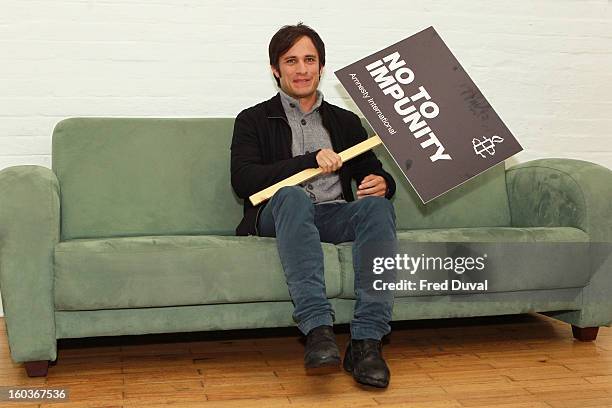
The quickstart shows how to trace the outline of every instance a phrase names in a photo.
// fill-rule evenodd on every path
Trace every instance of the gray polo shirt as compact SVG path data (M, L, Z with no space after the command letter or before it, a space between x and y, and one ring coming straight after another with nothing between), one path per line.
M332 149L331 140L327 129L323 126L319 108L323 99L323 94L317 90L317 99L310 112L303 112L300 106L299 101L280 90L281 101L292 132L292 157L325 148ZM334 202L345 202L342 191L339 175L335 172L330 174L322 174L299 185L315 204Z

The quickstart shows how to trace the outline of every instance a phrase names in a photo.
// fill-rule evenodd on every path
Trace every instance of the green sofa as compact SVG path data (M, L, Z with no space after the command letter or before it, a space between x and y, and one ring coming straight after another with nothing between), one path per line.
M64 338L293 326L292 307L273 237L235 237L235 228L242 216L242 204L230 187L229 161L233 119L72 118L59 122L53 132L52 169L28 165L9 167L0 171L0 286L12 361L24 364L29 376L46 375L49 363L57 360L56 340ZM507 168L499 165L426 205L422 205L383 147L375 151L399 184L394 198L400 247L415 249L426 243L460 243L464 251L490 251L489 290L458 294L442 291L397 292L393 320L442 318L541 312L573 324L576 339L594 340L598 327L612 323L612 266L605 249L612 237L612 171L585 161L565 159L542 159ZM351 243L324 244L327 293L336 311L336 323L350 322L354 300ZM589 252L596 244L601 248L595 256Z

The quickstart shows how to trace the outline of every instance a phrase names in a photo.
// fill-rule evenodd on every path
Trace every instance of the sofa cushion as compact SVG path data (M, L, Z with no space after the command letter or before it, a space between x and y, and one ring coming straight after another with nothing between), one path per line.
M55 249L55 304L57 310L86 310L149 307L290 300L285 278L279 258L275 239L254 237L194 236L147 236L143 237L101 239L83 239L60 242ZM323 244L326 289L328 297L334 297L340 294L340 273L337 249L331 244Z
M230 146L234 120L229 118L188 119L120 118L70 118L58 123L53 133L52 166L59 180L61 195L61 240L121 236L152 235L232 235L242 216L242 201L235 196L230 184L229 167Z
M445 228L510 226L511 222L508 195L506 187L505 168L503 162L433 200L427 204L423 204L416 193L384 146L379 146L373 150L382 163L384 169L394 177L397 186L395 195L392 200L396 211L398 229L426 229ZM370 135L374 132L363 119L364 126Z
M414 257L439 257L443 259L450 257L483 257L482 262L485 268L479 271L473 270L459 274L454 270L446 270L431 266L429 270L420 270L411 275L409 270L403 269L397 271L396 281L411 280L419 284L422 279L431 282L442 282L446 280L458 280L475 283L487 280L488 286L486 290L475 288L467 292L496 292L583 287L589 282L592 270L589 258L589 236L579 229L566 227L562 228L519 228L493 227L491 228L460 228L454 229L398 231L399 254ZM338 244L342 273L343 288L341 298L354 299L354 278L352 256L352 243ZM466 293L465 290L456 291L432 288L420 290L418 286L415 290L394 291L396 297L402 297L456 293Z

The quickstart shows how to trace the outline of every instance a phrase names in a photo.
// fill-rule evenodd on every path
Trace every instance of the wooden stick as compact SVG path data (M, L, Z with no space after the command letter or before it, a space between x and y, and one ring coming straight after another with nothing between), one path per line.
M324 171L319 167L306 169L248 197L253 205L257 205L271 198L281 187L296 185L306 181L322 173ZM378 135L374 135L366 140L351 147L339 153L340 156L343 163L383 143Z

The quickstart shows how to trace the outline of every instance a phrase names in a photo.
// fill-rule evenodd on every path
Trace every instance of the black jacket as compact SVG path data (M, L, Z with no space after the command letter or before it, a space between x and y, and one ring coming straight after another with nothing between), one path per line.
M249 196L305 169L318 167L316 159L318 151L292 157L292 132L281 102L279 93L270 99L244 110L236 117L231 148L231 184L236 194L244 200L244 217L236 229L236 235L259 235L256 224L259 213L267 203L266 201L254 207L249 200ZM323 125L329 133L334 152L340 152L367 139L367 133L356 114L323 101L319 108ZM348 201L354 201L350 179L356 179L358 186L362 179L369 174L376 174L384 177L388 188L386 198L390 199L395 191L395 183L391 175L384 171L380 162L371 150L348 161L338 170L344 199Z

